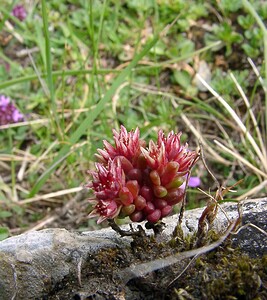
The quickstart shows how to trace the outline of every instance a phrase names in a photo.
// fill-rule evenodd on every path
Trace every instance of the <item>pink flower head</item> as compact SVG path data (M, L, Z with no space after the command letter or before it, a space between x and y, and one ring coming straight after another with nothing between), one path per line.
M21 21L22 21L27 17L27 13L23 5L17 5L13 8L12 12L13 16L20 20Z
M93 217L100 216L97 222L97 225L106 219L111 218L111 219L115 218L118 214L119 210L117 204L114 200L110 199L106 199L108 200L99 200L96 204L93 211L90 213L89 217Z
M91 171L88 173L92 176L92 180L85 186L93 189L96 199L90 202L96 204L93 211L89 216L92 217L96 216L96 214L100 215L98 222L99 223L108 218L113 218L119 214L122 206L128 206L132 204L134 199L138 196L138 192L139 188L138 184L136 180L129 180L126 182L124 167L122 162L124 161L124 157L117 156L113 160L109 159L107 167L100 163L96 163L96 167L97 171ZM127 165L126 169L129 167Z
M161 129L158 134L158 144L159 148L162 143L165 145L166 153L166 157L168 161L174 161L178 163L179 163L179 172L187 172L190 167L191 164L194 160L196 156L196 152L194 151L189 151L188 148L188 144L181 145L180 139L182 134L181 132L177 134L176 135L173 131L169 133L167 137L165 137L163 132Z
M93 189L95 194L97 198L101 200L112 199L116 198L120 190L125 184L125 175L123 169L122 169L120 160L109 160L107 167L104 166L100 163L95 163L97 171L91 171L90 173L94 179L86 186Z
M191 176L189 179L188 184L189 187L197 187L201 185L201 179L199 177L195 176Z
M155 144L152 140L149 142L149 146L148 149L142 148L141 149L142 152L147 162L151 169L158 169L166 165L167 161L166 151L164 143L159 144Z
M201 179L199 177L195 176L191 176L188 181L188 187L195 188L200 186L201 184ZM180 188L185 189L186 185L186 181L185 183L184 181ZM187 177L188 176L185 176L185 180Z
M166 136L159 130L157 143L150 141L148 149L145 149L145 142L140 139L140 133L138 128L134 131L127 132L125 127L121 126L120 132L113 131L115 146L104 140L104 150L98 149L98 163L96 163L96 171L90 171L92 179L87 186L93 190L96 198L94 201L95 205L94 209L90 216L100 215L98 223L109 218L129 216L132 221L137 222L145 220L151 223L155 223L159 220L171 213L173 206L178 203L183 199L185 191L183 184L187 175L194 164L197 160L197 153L188 149L187 144L182 145L180 141L181 133L175 134L172 132Z
M161 129L158 133L158 139L156 144L152 141L150 141L149 146L147 150L143 148L141 149L146 159L148 164L151 168L156 170L160 173L162 173L166 165L170 162L176 162L178 165L178 170L181 175L188 173L191 165L194 161L196 157L196 152L188 150L188 144L181 145L180 138L183 133L174 134L173 131L169 133L167 137L165 137Z
M0 95L0 125L8 125L6 124L16 123L23 120L25 118L24 117L16 107L10 99L10 98L3 95Z
M144 141L140 139L140 132L138 127L135 131L128 132L124 126L121 126L120 133L113 129L113 137L115 142L115 146L113 146L105 140L103 142L104 146L104 150L98 149L99 154L95 154L100 162L107 163L109 159L113 159L117 156L123 156L135 164L138 157L140 153L140 146L144 146Z

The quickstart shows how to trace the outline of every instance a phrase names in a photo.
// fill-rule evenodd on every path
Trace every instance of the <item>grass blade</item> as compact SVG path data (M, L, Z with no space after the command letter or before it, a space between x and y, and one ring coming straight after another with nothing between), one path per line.
M255 152L260 160L265 171L267 171L267 164L263 154L262 153L259 147L253 138L248 130L239 117L229 104L208 84L198 73L196 76L200 81L216 98L226 109L237 124L244 135L248 140L253 148L254 148Z
M267 173L264 173L264 172L253 165L242 156L238 153L235 152L228 148L217 140L214 140L214 143L224 151L232 156L238 160L252 170L253 170L254 173L259 175L265 178L267 178Z
M242 0L242 2L244 6L248 11L255 19L261 29L263 34L264 52L264 62L265 60L264 68L265 76L264 80L265 102L265 117L266 125L265 123L266 128L265 128L267 133L267 95L266 91L267 85L267 29L263 21L253 6L250 2L246 0Z
M230 76L234 82L241 96L244 101L251 119L254 127L257 134L258 139L260 144L261 150L266 161L267 154L266 156L266 150L262 136L258 125L257 121L250 104L241 86L240 85L232 72L230 72Z
M57 112L57 107L55 97L54 85L53 81L52 70L52 62L51 49L49 33L48 26L48 19L46 5L46 0L42 0L42 11L43 27L45 42L45 51L46 61L47 81L50 93L51 104L52 110L52 117L55 119L58 129L60 129L58 117Z
M77 142L82 135L91 125L104 108L105 104L110 100L116 91L119 86L124 82L131 72L132 68L136 66L139 61L143 58L156 43L159 39L159 35L156 35L151 41L147 43L141 52L135 56L131 62L117 77L109 89L93 110L90 112L86 118L72 135L69 141L69 145L65 145L60 151L52 163L48 168L46 172L41 175L29 194L29 197L33 197L41 188L48 178L52 172L61 162L63 158L67 157L69 151L71 146Z
M55 78L62 76L77 76L81 75L90 74L94 71L91 69L83 69L79 70L63 70L53 71L52 73L52 77ZM39 75L35 74L31 74L33 75L29 75L2 82L0 82L0 89L1 89L21 83L37 79ZM113 73L119 72L119 70L113 69L98 69L98 73L102 74ZM43 73L39 74L40 78L44 78L47 77L47 73Z

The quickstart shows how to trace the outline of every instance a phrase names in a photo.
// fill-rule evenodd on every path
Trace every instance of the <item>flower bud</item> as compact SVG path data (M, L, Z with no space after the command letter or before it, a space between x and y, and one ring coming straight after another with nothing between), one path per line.
M152 201L153 199L153 193L150 187L146 186L142 186L142 187L140 191L140 195L141 195L148 201Z
M156 223L161 217L161 210L159 209L157 209L155 210L150 214L148 215L147 216L146 218L148 222L152 223Z
M126 157L122 156L116 156L115 159L119 159L121 163L121 166L125 173L126 174L131 170L133 169L133 165L131 163Z
M166 188L162 186L155 186L153 190L154 194L157 198L162 198L166 196L168 192Z
M161 184L165 186L167 184L171 181L172 181L175 176L176 175L179 168L179 163L174 161L171 161L167 163L165 167L162 175L161 176Z
M166 200L158 198L157 197L153 203L157 209L163 209L168 204Z
M136 208L136 210L140 211L143 210L146 206L147 205L146 200L144 197L140 196L139 196L135 199L134 200L134 204Z
M182 200L184 196L184 189L180 188L176 189L169 190L167 196L166 195L165 199L168 203L170 205L174 205L182 201Z
M183 178L179 176L179 177L174 178L172 181L165 185L165 188L169 190L170 189L178 188L179 187L184 183L184 179Z
M146 206L143 210L146 215L148 215L152 213L155 209L155 207L153 203L151 202L147 202Z
M154 170L150 172L150 178L153 184L157 186L160 186L161 184L160 176L159 175L157 171L155 170Z
M172 206L169 205L165 206L165 207L161 209L161 218L168 216L171 212L172 210Z
M130 215L130 219L134 222L139 222L143 221L145 217L143 212L141 211L136 211L134 212Z
M127 206L133 203L133 196L132 194L127 187L123 187L120 191L119 193L119 197L120 201L122 204Z
M124 218L126 216L128 216L132 214L135 210L135 206L134 204L130 204L132 205L124 206L122 208L120 214L120 216Z
M135 198L138 196L139 190L139 185L137 181L135 180L130 180L126 182L126 186L131 193L134 199Z
M141 153L140 154L137 161L137 166L139 169L144 170L147 166L146 160L145 156Z
M131 170L127 173L127 178L131 180L136 180L140 183L142 180L142 173L140 169L135 168Z

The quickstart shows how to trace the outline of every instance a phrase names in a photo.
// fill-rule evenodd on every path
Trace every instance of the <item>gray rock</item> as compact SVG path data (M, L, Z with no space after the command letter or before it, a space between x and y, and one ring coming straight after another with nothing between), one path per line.
M12 237L0 242L0 299L4 300L15 299L45 299L51 292L71 275L77 278L77 285L79 285L79 274L86 260L103 249L127 249L132 241L131 237L121 237L111 229L107 228L102 230L87 232L80 234L70 232L64 229L48 229L39 231L35 231ZM267 207L267 198L249 200L243 201L243 220L244 224L253 223L253 226L249 226L240 231L234 238L234 244L239 247L252 256L262 255L267 253L267 239L266 235L267 225L266 215ZM225 203L219 211L212 227L218 232L224 232L229 224L229 220L235 220L238 216L237 205L233 203ZM197 230L198 221L204 208L200 208L185 212L182 227L185 234L191 234ZM178 216L174 215L165 219L166 227L159 238L163 240L169 239L178 220ZM261 230L257 228L254 226L258 226ZM124 228L128 228L128 224ZM224 215L227 214L228 218Z
M64 277L71 273L77 272L77 266L79 262L87 257L89 253L94 253L98 249L104 247L115 247L117 244L110 239L86 235L80 235L75 233L71 233L64 229L45 229L47 230L35 231L9 238L0 243L0 299L36 299L53 289L56 284L63 280Z

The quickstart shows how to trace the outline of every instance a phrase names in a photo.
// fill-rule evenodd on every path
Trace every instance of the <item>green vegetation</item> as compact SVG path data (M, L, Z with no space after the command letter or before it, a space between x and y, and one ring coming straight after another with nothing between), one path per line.
M0 126L0 239L31 229L54 225L80 229L95 226L95 220L88 222L85 218L90 209L86 199L90 194L77 197L80 188L88 179L87 170L93 166L95 149L101 148L103 139L110 141L112 136L111 128L118 128L121 123L129 130L139 125L142 136L155 137L159 127L167 132L171 130L184 132L191 148L195 148L201 142L207 163L223 186L230 186L239 180L244 180L229 197L237 199L266 195L267 177L267 31L264 24L267 19L267 4L259 0L249 1L210 1L192 0L156 1L78 0L72 1L56 0L31 2L33 6L26 6L26 1L3 0L0 9L0 93L10 97L25 116L25 122ZM216 187L200 161L192 172L202 179L201 189L214 191ZM196 207L206 202L207 196L196 189L190 189L188 195L188 207ZM18 4L24 5L28 16L22 22L11 14L12 8Z

